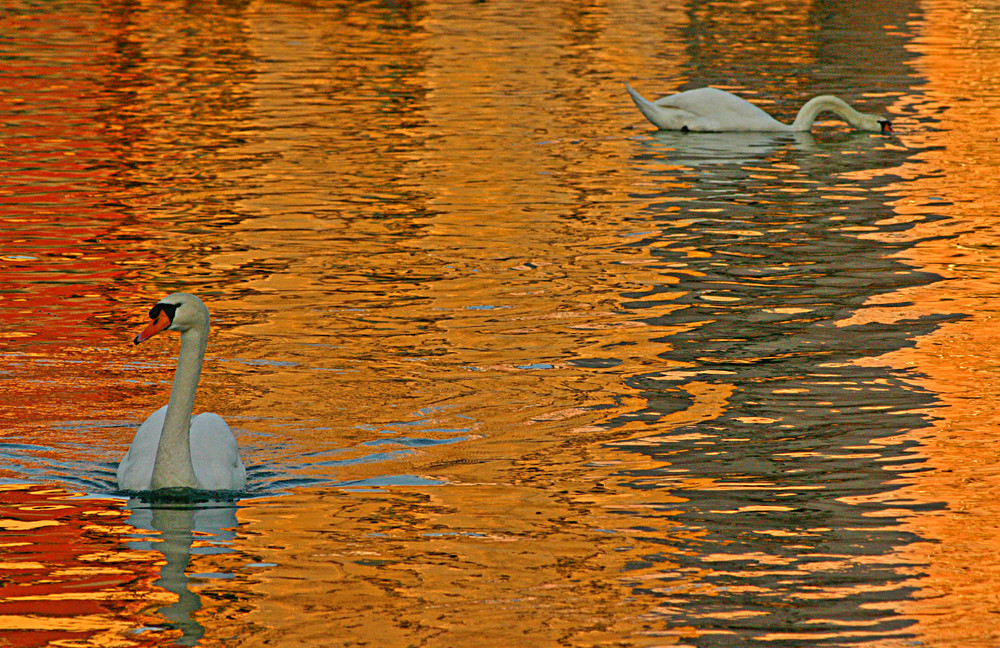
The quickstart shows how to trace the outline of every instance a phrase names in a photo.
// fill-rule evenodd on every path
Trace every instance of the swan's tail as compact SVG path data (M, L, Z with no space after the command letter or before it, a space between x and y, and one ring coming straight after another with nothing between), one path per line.
M641 95L626 82L625 86L632 99L642 114L653 124L659 128L671 128L675 126L667 123L666 115L664 113L664 109L645 98Z

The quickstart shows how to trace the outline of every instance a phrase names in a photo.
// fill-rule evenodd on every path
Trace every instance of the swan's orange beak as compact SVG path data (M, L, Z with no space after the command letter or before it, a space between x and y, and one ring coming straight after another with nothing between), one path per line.
M171 319L164 310L159 310L157 315L140 333L136 335L133 341L136 345L146 340L160 332L168 328L171 324Z
M881 129L881 133L893 133L894 131L891 122L887 120L880 121Z

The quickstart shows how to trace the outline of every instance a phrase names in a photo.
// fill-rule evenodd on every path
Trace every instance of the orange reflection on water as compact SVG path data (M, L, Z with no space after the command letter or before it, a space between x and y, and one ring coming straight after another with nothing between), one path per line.
M53 645L92 646L147 646L160 633L154 632L129 640L127 634L143 616L143 610L151 604L164 602L164 595L151 586L158 571L156 556L148 553L122 551L120 535L130 529L125 523L127 516L118 502L84 498L81 494L36 485L0 485L0 621L0 633L4 646L23 647Z
M655 459L636 451L694 439L670 432L723 416L737 387L724 382L666 381L657 394L691 404L651 422L638 416L650 405L626 380L685 368L668 359L670 336L708 323L670 324L685 294L677 275L699 276L685 261L713 257L682 238L695 219L655 224L645 211L665 191L693 187L679 166L641 159L620 131L639 120L621 91L621 77L663 75L680 84L690 64L685 31L692 8L569 3L207 4L111 3L100 112L116 171L99 193L116 204L115 230L92 235L123 255L112 264L129 271L91 279L96 284L119 281L108 301L85 306L114 315L100 325L105 347L85 353L76 375L100 370L91 416L135 420L162 403L176 340L159 339L127 357L117 344L123 323L141 319L141 303L178 288L204 292L217 317L198 407L238 417L256 467L280 472L317 455L317 472L346 481L401 475L439 481L441 485L377 490L312 488L276 500L246 502L234 550L200 566L234 576L203 589L206 642L330 644L331 633L384 646L537 643L660 645L695 638L699 630L662 620L696 595L723 596L712 574L802 576L763 551L708 553L698 567L678 568L679 546L708 532L676 521L684 490L778 492L774 482L667 472L670 451ZM766 59L804 66L818 59L807 29L812 5L778 6L776 16L746 10L736 31L777 29L794 35ZM61 421L77 417L82 398L61 400L51 392L71 381L63 374L19 370L17 378L39 378L47 411L38 420ZM190 526L172 519L177 539L159 573L184 571ZM403 448L398 429L410 425L427 445L368 461L378 447ZM793 540L830 531L820 526L789 530L761 522L758 534ZM712 511L732 518L785 511L790 507L767 505ZM635 230L657 227L680 238L633 246ZM728 21L727 5L704 5L694 12L705 23ZM675 245L680 254L667 273L650 248ZM849 562L825 556L812 569L846 570ZM739 620L755 613L730 607L714 617ZM758 585L738 584L728 591L760 595ZM801 597L834 598L844 592L830 588ZM739 423L769 425L776 419L747 416ZM775 178L763 162L750 179ZM739 302L718 290L704 300ZM672 290L636 298L666 284ZM698 216L725 214L712 206ZM738 235L760 236L750 225Z
M253 577L241 576L231 582L235 589L252 592L253 609L229 622L213 623L212 636L245 636L244 645L271 645L276 640L307 645L348 641L390 647L414 644L478 646L517 645L600 645L629 637L629 646L655 646L693 634L689 628L649 628L657 611L633 591L651 581L672 580L678 590L697 590L700 573L670 572L669 560L644 569L642 536L656 536L669 554L671 540L689 537L693 533L672 519L679 498L667 491L640 490L607 478L607 469L646 470L666 465L626 450L632 445L656 443L650 436L719 416L732 389L690 382L691 406L655 424L638 423L609 430L538 421L526 437L468 441L460 453L445 450L406 461L402 468L446 478L449 484L430 488L335 491L289 496L242 511L240 549L271 565ZM681 480L678 487L710 487L707 480ZM535 447L530 457L511 454L526 445ZM304 623L296 611L307 609L312 623ZM633 526L637 517L643 521L642 529Z
M944 135L919 131L899 134L904 143L927 148L912 165L893 171L908 180L897 184L894 220L916 223L904 236L909 240L923 240L903 253L907 262L942 276L942 281L879 298L854 316L853 321L890 321L962 314L910 347L870 361L913 370L912 381L934 394L941 405L929 411L931 426L906 436L917 440L927 471L900 482L901 490L885 495L889 500L945 506L905 518L907 527L927 541L906 545L901 557L918 566L913 583L921 590L898 610L918 620L913 629L924 644L943 647L995 646L1000 639L997 603L1000 593L1000 447L997 443L1000 381L995 352L1000 346L1000 273L1000 255L996 244L1000 231L1000 198L997 194L996 173L1000 160L995 143L1000 135L1000 94L993 79L1000 46L997 36L1000 13L995 5L975 2L927 2L921 34L913 47L921 54L915 65L928 82L921 96L909 101L918 114L933 115Z

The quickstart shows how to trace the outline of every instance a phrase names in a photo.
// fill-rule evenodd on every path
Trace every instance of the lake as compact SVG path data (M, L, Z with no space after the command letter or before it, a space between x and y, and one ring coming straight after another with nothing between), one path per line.
M1000 450L996 417L1000 395L1000 198L996 181L1000 160L1000 6L980 0L781 2L272 1L12 0L0 10L0 643L9 646L731 647L873 646L996 647L1000 641ZM219 412L234 429L248 470L248 488L232 500L153 503L118 491L114 473L140 422L167 402L178 350L176 333L132 345L153 304L175 290L199 294L212 312L212 330L195 410ZM893 134L858 132L826 116L807 134L657 132L624 91L626 82L650 98L708 85L738 93L788 124L806 99L826 93L893 120Z

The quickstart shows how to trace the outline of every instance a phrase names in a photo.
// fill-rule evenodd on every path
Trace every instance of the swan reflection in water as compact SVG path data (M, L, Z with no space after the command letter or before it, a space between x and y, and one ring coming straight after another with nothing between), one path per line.
M824 158L816 153L829 153L849 148L863 150L872 146L868 134L853 132L828 133L820 141L811 133L690 133L660 130L637 137L642 149L637 158L651 164L646 168L654 174L664 172L675 174L682 169L700 172L706 170L716 173L721 169L734 181L745 178L744 166L765 163L776 155L792 154L797 164L807 168L817 164L822 165Z
M176 595L177 601L156 611L164 620L163 628L180 630L183 635L174 642L178 645L192 646L198 644L205 631L194 615L202 607L200 596L190 588L190 580L187 570L192 554L230 553L229 545L235 537L237 505L232 502L213 501L195 504L181 503L175 504L153 503L132 497L127 505L132 514L128 522L138 530L155 532L151 534L142 533L143 538L130 541L129 546L134 549L162 553L166 561L155 584ZM192 547L195 533L199 534L199 546Z
M815 152L818 148L814 136L809 133L767 133L751 132L729 133L689 133L662 130L651 134L648 142L651 146L662 150L670 163L690 167L697 167L705 165L730 165L759 161L780 148L788 147L803 152Z
M691 169L717 169L723 167L735 173L742 165L763 163L778 155L791 154L796 165L806 172L829 173L829 156L842 153L869 152L879 147L881 138L857 131L826 131L820 138L809 132L783 133L740 132L736 133L701 133L661 130L641 136L639 140L646 152L640 157L656 163Z

